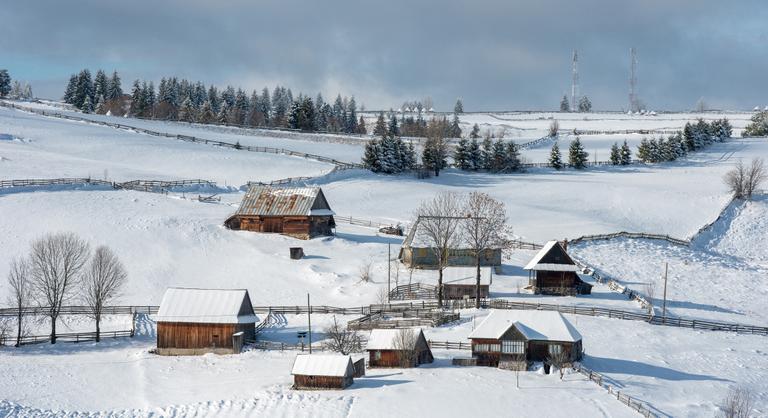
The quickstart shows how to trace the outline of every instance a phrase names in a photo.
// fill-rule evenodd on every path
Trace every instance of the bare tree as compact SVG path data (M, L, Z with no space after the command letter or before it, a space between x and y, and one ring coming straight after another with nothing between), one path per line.
M725 418L749 418L754 407L754 398L752 393L749 389L742 387L732 387L721 405L722 412L721 416Z
M56 322L60 314L61 308L64 303L72 298L89 256L89 245L73 233L47 234L33 243L30 258L32 277L32 286L39 300L45 307L47 316L51 322L51 343L56 344Z
M570 364L570 358L567 352L562 349L554 353L550 353L547 358L547 363L551 366L549 367L557 368L559 372L560 380L562 380L564 376L566 366Z
M646 293L646 298L647 302L651 305L650 309L653 309L653 304L655 303L656 283L652 281L646 283L645 287Z
M559 122L556 120L552 120L552 121L549 126L548 131L548 136L553 138L558 136L559 126Z
M725 183L736 198L741 198L750 199L754 193L766 179L766 173L764 165L764 160L756 157L747 168L741 160L738 161L733 169L726 173L724 180Z
M381 305L385 305L389 303L389 293L385 287L380 287L376 294L376 302Z
M398 331L394 338L393 344L395 349L399 352L399 360L401 367L406 368L412 367L417 364L418 356L418 350L417 346L418 340L418 335L412 328L403 328Z
M86 305L89 309L90 315L96 322L96 342L100 342L100 324L104 307L111 301L118 297L127 280L127 273L123 265L112 251L107 246L98 246L85 272L81 289L82 297Z
M464 211L467 216L467 220L461 223L461 231L469 246L475 260L476 272L476 308L480 308L481 265L482 259L488 251L504 247L510 234L506 224L507 220L505 207L503 203L482 192L471 192L466 202Z
M357 332L344 328L338 324L335 315L333 321L333 325L325 329L325 333L328 338L324 343L324 346L328 349L344 355L360 351L362 347L362 340L360 336Z
M359 275L360 281L366 283L372 281L372 268L373 262L369 260L362 264L359 268Z
M448 263L451 250L460 239L460 233L459 226L464 217L459 217L462 205L460 197L456 194L444 192L437 195L431 200L423 202L418 210L418 228L421 228L435 257L438 270L438 306L443 307L443 272Z
M7 341L9 337L11 330L11 326L10 322L8 318L0 317L0 346L7 345Z
M31 304L33 297L33 293L30 268L29 262L22 258L12 260L8 277L8 280L11 291L10 299L11 305L18 310L16 319L17 321L17 326L16 347L20 346L21 342L24 318L24 308Z

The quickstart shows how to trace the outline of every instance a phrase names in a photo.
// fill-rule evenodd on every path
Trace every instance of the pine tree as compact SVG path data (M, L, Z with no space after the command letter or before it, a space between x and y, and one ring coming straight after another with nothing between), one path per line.
M93 112L93 105L90 96L86 96L84 101L81 107L82 112L87 114Z
M89 99L90 111L92 110L94 100L93 93L93 83L91 79L91 75L89 70L85 69L79 73L77 83L74 100L74 106L82 110L85 105L86 98Z
M226 101L222 101L220 107L219 111L216 116L216 122L220 124L225 124L227 123L229 111L230 111L229 106Z
M651 160L651 155L649 147L649 142L647 138L643 138L638 146L637 156L640 161L644 163L649 163Z
M11 78L7 69L0 69L0 97L6 97L10 93L11 87ZM70 83L72 83L72 78L70 78ZM75 77L74 75L71 77Z
M480 149L480 146L476 138L472 138L469 143L467 150L467 156L468 164L471 170L476 170L483 169L482 157L482 153Z
M493 153L493 144L491 140L490 134L486 133L486 135L482 143L481 157L481 161L482 169L487 170L491 170L491 164Z
M621 163L621 152L617 142L615 142L611 147L610 156L610 160L612 165L620 165Z
M106 107L105 100L103 95L99 95L97 103L95 109L94 108L95 113L100 114L105 114L106 112Z
M624 140L623 144L620 151L620 164L623 165L627 165L631 164L632 159L632 155L630 147L628 145L626 140Z
M368 169L374 172L381 172L381 167L380 156L381 152L378 140L374 139L366 143L365 148L363 160L363 166Z
M685 146L687 151L693 151L696 149L696 145L694 135L694 130L692 125L688 121L683 130L683 137Z
M357 119L357 111L356 102L353 95L348 102L346 109L347 109L346 116L346 133L356 133L358 120Z
M357 127L357 134L361 135L365 135L367 134L367 130L365 121L363 116L361 115L358 122Z
M143 111L143 100L142 89L138 79L134 81L132 90L131 99L130 109L129 110L130 116L140 116Z
M592 108L592 106L591 102L587 96L583 96L579 99L578 108L579 112L591 112Z
M514 141L509 141L506 145L505 167L504 171L509 172L514 172L519 171L521 166L520 155L519 149L517 145Z
M453 156L455 166L462 170L467 170L471 169L471 165L468 160L468 140L465 138L461 138L455 148Z
M390 118L389 124L388 127L388 134L392 136L399 136L400 134L398 126L397 118L393 113Z
M560 111L563 112L567 112L570 110L570 106L569 101L567 95L564 95L560 103Z
M202 105L199 113L198 120L199 123L208 124L215 121L216 115L214 114L210 100L205 100Z
M107 98L108 94L108 90L109 88L107 76L103 70L99 69L96 73L94 80L94 96L97 100L101 97Z
M582 169L586 167L587 159L589 154L585 151L580 141L580 138L577 136L574 141L571 142L569 149L569 165L577 169Z
M504 143L501 139L497 139L493 144L492 150L492 154L490 164L490 171L495 172L500 172L505 170L506 166L506 148Z
M561 153L558 145L555 141L551 149L549 160L549 165L559 171L563 166L562 162Z
M144 82L142 86L143 94L144 112L143 116L153 118L155 117L155 108L157 103L154 85L151 80L148 85Z
M464 113L463 104L461 100L462 99L457 99L454 109L454 114L460 114Z
M452 122L451 127L451 137L456 138L460 138L462 133L459 120L458 113L454 113Z
M378 116L377 121L374 128L373 134L376 136L382 136L386 134L387 132L387 125L384 117L384 113L380 112Z
M67 85L63 98L63 101L68 104L74 104L77 86L78 77L74 74L72 74ZM0 97L1 97L8 93L2 94L2 71L6 70L0 70Z
M477 123L476 122L473 126L472 130L470 133L470 138L473 139L479 139L480 137L480 131L479 127Z
M189 96L184 99L179 109L177 117L179 121L190 122L194 122L195 118L194 110L191 98Z

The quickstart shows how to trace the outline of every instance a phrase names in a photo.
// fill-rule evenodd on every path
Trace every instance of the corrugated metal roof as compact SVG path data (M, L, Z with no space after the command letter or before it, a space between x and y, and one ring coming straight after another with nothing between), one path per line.
M233 324L238 323L255 323L257 319L253 312L250 299L246 289L204 289L182 288L168 288L163 296L156 319L159 322L217 323ZM240 313L241 307L245 305L248 312L244 314Z
M470 335L469 339L499 339L513 324L528 340L574 342L581 340L582 336L573 326L573 325L558 312L550 311L499 310L494 310L488 316Z
M307 354L301 354L296 356L291 373L293 375L321 376L336 377L344 377L348 373L353 374L354 367L350 356L339 355Z
M251 185L246 193L235 215L266 216L298 216L321 215L332 215L330 208L313 208L315 201L322 195L322 190L318 187L275 188L265 185Z
M527 264L524 268L524 270L546 271L564 271L577 272L581 270L574 264L570 263L566 264L554 263L539 263L556 245L560 245L558 242L553 240L546 243L543 247Z
M366 345L366 350L397 350L395 342L400 331L400 329L373 329ZM417 337L413 342L418 345L419 336L424 332L419 328L413 329L416 333Z

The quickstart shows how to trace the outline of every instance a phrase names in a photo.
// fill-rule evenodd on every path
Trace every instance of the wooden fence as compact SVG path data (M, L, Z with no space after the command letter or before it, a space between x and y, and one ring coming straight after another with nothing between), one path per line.
M663 240L678 245L687 246L691 243L687 240L685 240L676 238L666 235L643 233L638 233L622 231L616 233L606 234L601 234L587 235L569 240L569 243L575 244L587 241L604 240L619 238L642 239Z
M461 350L471 350L471 342L464 342L458 341L460 342L446 341L438 341L428 340L428 345L433 349L438 349Z
M57 342L66 342L77 343L82 342L95 341L96 337L96 332L80 332L76 333L56 333ZM21 345L26 345L44 343L51 341L50 335L27 335L21 337ZM100 331L100 338L122 338L134 336L134 329L129 330L105 331ZM16 336L9 335L0 340L0 346L16 345Z
M106 186L116 189L121 189L150 192L163 192L172 188L196 185L215 186L215 183L207 180L198 179L169 181L161 180L134 180L123 182L113 182L89 178L56 178L54 179L28 179L0 180L0 188L31 187L40 187L60 185L89 185Z
M626 405L646 418L655 418L659 416L651 410L651 406L648 404L623 393L617 388L607 382L607 379L601 374L591 370L577 363L572 367L578 372L584 375L591 381L595 383L599 386L607 390L609 394L616 397L617 400Z
M389 294L389 300L412 300L433 299L437 299L437 286L419 283L412 283L414 284L400 285L391 290Z

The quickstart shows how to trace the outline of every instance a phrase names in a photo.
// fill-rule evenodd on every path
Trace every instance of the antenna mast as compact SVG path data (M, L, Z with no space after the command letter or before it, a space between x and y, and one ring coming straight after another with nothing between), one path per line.
M629 110L632 112L639 112L639 102L637 96L637 59L636 52L635 48L630 48L631 61L629 83Z
M571 101L571 111L574 112L578 110L577 104L577 100L579 93L579 86L578 63L578 58L577 51L574 49L572 59L572 78Z

